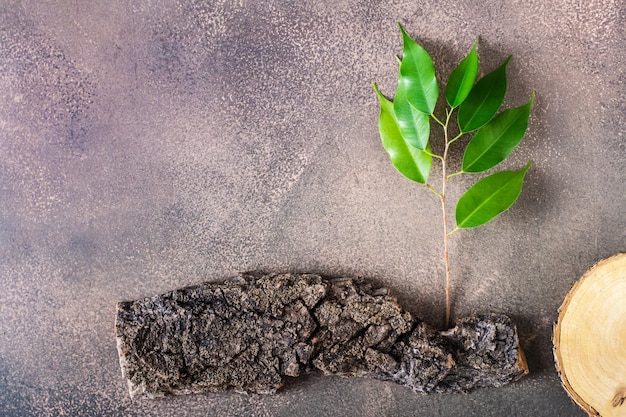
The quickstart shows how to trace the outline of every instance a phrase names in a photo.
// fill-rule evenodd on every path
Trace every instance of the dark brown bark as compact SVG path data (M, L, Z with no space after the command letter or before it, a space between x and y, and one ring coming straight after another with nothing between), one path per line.
M499 386L519 378L527 371L514 325L507 316L495 315L465 319L449 331L439 332L401 308L385 288L375 288L363 281L344 278L327 280L316 274L281 274L259 275L244 274L236 279L218 283L206 283L141 300L118 303L115 330L123 375L127 378L131 395L148 397L232 389L252 393L273 393L283 385L285 376L296 377L314 368L331 375L368 377L396 382L421 393L467 391L476 387Z

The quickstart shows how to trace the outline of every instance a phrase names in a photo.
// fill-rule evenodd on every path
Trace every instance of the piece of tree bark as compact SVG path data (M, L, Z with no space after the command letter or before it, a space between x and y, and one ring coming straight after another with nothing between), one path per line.
M315 368L332 375L368 377L396 382L421 393L467 391L476 387L499 386L519 378L528 372L518 341L516 328L507 316L492 315L461 320L457 326L445 332L439 332L401 308L385 288L375 288L361 280L324 278L314 274L279 274L261 275L243 274L236 279L218 283L206 283L141 300L118 303L115 328L121 367L132 397L150 397L232 389L239 391L265 394L274 392L282 386L285 376L295 377Z
M559 311L559 317L554 329L554 350L556 365L564 387L573 400L591 416L626 416L626 320L626 304L623 300L626 296L626 254L620 254L600 262L584 274L567 295Z

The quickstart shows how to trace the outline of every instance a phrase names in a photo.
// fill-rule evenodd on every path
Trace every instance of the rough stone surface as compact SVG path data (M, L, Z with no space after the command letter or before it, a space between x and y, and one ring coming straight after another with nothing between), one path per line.
M316 417L324 415L373 417L426 416L586 417L566 396L554 367L551 336L558 309L572 284L597 261L626 250L626 65L626 9L622 0L419 0L149 0L1 0L0 5L0 416L203 417L207 416ZM375 80L384 94L392 95L398 82L395 56L403 49L397 21L430 51L442 83L471 47L477 36L482 75L494 69L511 53L505 107L521 106L536 91L527 136L501 168L516 170L534 160L517 204L485 227L455 233L451 239L453 319L493 311L508 314L516 322L532 374L504 388L475 390L471 395L420 396L399 385L363 378L326 377L318 373L288 381L280 396L249 396L230 393L171 397L168 401L131 401L111 342L114 305L120 300L133 300L246 271L308 271L330 276L362 276L392 290L406 310L439 328L444 320L440 206L432 194L397 173L381 145L377 127L378 103L370 83ZM455 201L478 177L459 175L448 182L450 200ZM450 149L454 170L460 168L461 146ZM429 180L437 187L439 170L436 163ZM442 136L435 136L434 149L441 149ZM435 111L445 117L443 105Z
M121 367L132 397L151 397L233 389L237 391L264 394L274 393L283 385L285 376L296 377L313 366L326 374L348 377L368 377L396 382L421 393L440 392L465 392L477 387L500 386L523 377L525 369L519 365L521 352L516 328L508 317L500 315L462 320L457 326L443 333L414 318L399 306L386 288L375 288L359 279L339 278L327 280L316 274L280 274L260 275L242 274L237 279L216 283L206 283L141 300L118 303L115 328Z

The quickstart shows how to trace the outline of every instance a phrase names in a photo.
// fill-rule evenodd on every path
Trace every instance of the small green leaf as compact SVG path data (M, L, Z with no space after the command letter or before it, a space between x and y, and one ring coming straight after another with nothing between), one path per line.
M457 107L466 99L472 88L476 79L479 63L476 51L477 40L473 46L470 52L459 64L452 72L449 78L446 90L446 98L449 105L453 108Z
M374 82L373 86L380 102L379 130L383 146L389 155L392 163L397 170L404 176L419 183L426 184L429 175L432 163L432 156L426 152L410 146L402 136L397 120L394 113L393 104L382 95Z
M457 119L460 130L464 133L470 132L481 127L491 120L502 104L506 91L507 86L506 73L506 67L511 57L510 55L502 65L492 72L482 77L472 89L464 102L459 107Z
M393 103L394 112L403 137L410 145L418 149L423 150L427 147L430 134L430 116L419 111L407 101L406 93L403 82L398 82L398 86Z
M512 151L516 148L521 141L527 129L531 106L534 99L534 93L528 103L522 106L506 110L496 116L476 133L468 144L464 154L462 166L463 172L481 172L494 167L507 158Z
M469 189L459 200L456 207L456 218L457 228L471 228L480 226L488 222L509 208L517 199L521 191L524 177L532 162L531 160L521 171L504 171L493 174L482 179Z
M435 71L432 59L425 49L419 45L408 36L399 22L403 38L403 54L400 66L400 80L404 85L407 96L407 101L422 113L432 114L434 110L438 96L439 91L435 75Z

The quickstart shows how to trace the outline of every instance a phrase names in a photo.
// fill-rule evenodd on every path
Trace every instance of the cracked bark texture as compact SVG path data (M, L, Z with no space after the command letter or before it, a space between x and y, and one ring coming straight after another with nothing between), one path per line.
M237 391L264 394L275 393L283 384L285 376L296 377L316 367L328 375L364 377L393 381L421 393L440 392L465 392L477 387L499 386L517 379L528 372L518 341L516 328L508 317L501 315L466 318L447 332L440 332L403 310L385 288L376 288L362 280L345 278L327 279L315 274L243 274L235 279L219 283L205 283L145 299L118 303L115 330L122 373L127 380L130 394L134 397L151 397L233 389Z

